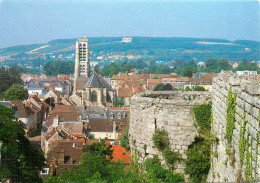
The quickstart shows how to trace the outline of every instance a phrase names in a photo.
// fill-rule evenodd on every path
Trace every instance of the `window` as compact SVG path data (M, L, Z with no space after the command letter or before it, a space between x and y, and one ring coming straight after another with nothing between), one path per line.
M205 83L202 81L200 81L200 84L203 85Z
M40 175L48 175L49 173L49 168L43 168L41 172L40 171Z

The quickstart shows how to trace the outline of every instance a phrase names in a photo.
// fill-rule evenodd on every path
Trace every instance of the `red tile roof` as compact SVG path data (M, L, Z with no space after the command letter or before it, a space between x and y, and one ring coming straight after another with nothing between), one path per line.
M108 107L107 110L115 110L118 111L116 110L122 111L120 110L124 111L122 110L129 111L130 111L130 108L128 107L122 108L124 107Z
M132 97L133 95L133 93L132 88L120 87L118 90L118 96L123 97Z
M162 79L148 79L147 82L147 84L161 84L162 83Z
M110 161L115 162L116 162L121 160L123 163L124 164L130 164L131 162L131 152L126 150L124 147L120 146L118 146L112 145L111 150L113 150L112 157L113 155L113 159Z

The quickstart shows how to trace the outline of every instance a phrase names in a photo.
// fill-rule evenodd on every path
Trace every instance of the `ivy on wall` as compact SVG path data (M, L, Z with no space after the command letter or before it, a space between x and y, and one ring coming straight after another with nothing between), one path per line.
M190 175L190 181L195 182L206 182L206 180L210 167L210 160L211 146L212 142L217 140L217 139L211 132L211 119L212 121L211 114L211 102L208 102L210 103L194 106L192 110L196 118L197 126L199 130L200 136L200 137L195 138L195 140L188 148L187 153L186 151L187 158L185 161L186 166L185 171L186 173Z
M232 91L232 86L230 86L229 93L228 93L227 110L227 120L226 131L226 135L225 137L227 140L229 148L228 146L229 150L231 145L232 139L233 131L235 127L235 114L236 98L236 94L233 94Z
M182 160L182 159L178 153L173 151L170 147L170 143L168 137L168 132L164 129L155 129L155 132L152 138L154 145L157 149L161 151L168 167L169 168L172 170L174 170L174 166L176 162Z

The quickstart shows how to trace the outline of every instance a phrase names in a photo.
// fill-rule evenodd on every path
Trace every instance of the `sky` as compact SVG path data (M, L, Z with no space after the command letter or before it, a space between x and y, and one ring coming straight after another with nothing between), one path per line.
M226 0L207 0L202 1L194 0L186 0L184 1L174 0L93 0L0 0L0 48L18 45L22 45L36 43L44 43L56 39L76 38L85 36L92 37L118 37L125 36L129 37L134 36L159 37L182 37L205 38L215 38L233 40L239 39L260 41L260 30L259 1L246 0L242 1Z

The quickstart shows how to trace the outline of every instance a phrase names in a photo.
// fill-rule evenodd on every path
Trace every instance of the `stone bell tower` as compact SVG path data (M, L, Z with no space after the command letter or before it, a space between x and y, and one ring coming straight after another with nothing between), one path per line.
M75 59L75 64L74 81L74 86L76 86L76 82L77 78L88 78L90 75L90 70L89 53L89 42L87 37L85 36L83 39L81 38L76 41Z

